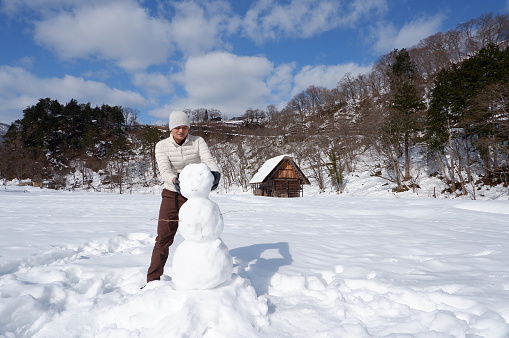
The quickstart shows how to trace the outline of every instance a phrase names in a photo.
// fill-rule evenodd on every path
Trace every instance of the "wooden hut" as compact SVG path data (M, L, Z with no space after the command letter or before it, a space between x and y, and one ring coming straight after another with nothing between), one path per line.
M287 155L281 155L267 160L249 182L253 191L254 195L261 196L284 197L301 197L303 194L303 184L311 184L305 176L300 168L295 163L291 157Z

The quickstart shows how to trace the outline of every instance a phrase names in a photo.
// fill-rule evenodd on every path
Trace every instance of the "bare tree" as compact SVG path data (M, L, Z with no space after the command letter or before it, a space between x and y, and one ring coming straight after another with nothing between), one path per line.
M122 109L122 113L124 117L125 125L127 128L131 128L138 124L138 119L139 111L135 109L128 107L123 107Z

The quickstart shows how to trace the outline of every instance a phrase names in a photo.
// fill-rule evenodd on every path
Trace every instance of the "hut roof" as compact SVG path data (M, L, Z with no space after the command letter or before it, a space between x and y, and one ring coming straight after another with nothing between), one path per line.
M249 184L261 183L265 181L267 177L269 177L279 165L279 164L285 160L287 160L291 163L295 170L305 183L307 184L311 183L309 181L298 167L294 162L291 156L287 155L281 155L276 157L268 159L250 180Z

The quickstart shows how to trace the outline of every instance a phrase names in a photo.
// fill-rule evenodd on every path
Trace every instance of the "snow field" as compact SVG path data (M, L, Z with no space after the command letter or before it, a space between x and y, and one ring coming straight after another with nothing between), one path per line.
M150 283L142 290L153 244L160 197L156 195L120 195L101 193L70 193L13 187L0 192L0 336L11 337L143 337L164 336L189 337L507 337L509 333L509 249L506 244L509 238L509 202L423 199L402 200L328 195L312 196L296 199L280 199L257 197L247 194L210 196L221 208L225 225L222 237L234 260L234 271L232 280L211 290L176 290L171 279L171 256L183 239L178 235L172 249L163 280Z

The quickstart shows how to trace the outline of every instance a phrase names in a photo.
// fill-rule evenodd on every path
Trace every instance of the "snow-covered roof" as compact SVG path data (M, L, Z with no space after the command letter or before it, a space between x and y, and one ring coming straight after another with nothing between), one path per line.
M292 157L289 155L281 155L276 157L268 159L250 180L250 184L263 182L263 181L272 171L282 160L285 157Z

